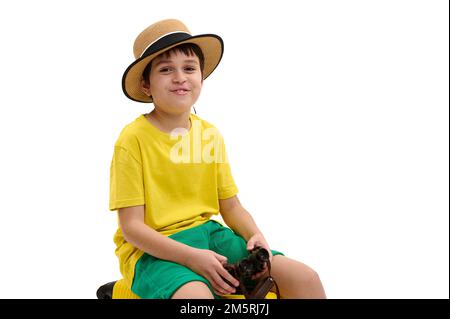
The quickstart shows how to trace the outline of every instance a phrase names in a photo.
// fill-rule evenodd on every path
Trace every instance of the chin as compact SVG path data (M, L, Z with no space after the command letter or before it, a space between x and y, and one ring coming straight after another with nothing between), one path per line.
M192 107L192 105L178 105L170 107L169 112L175 114L181 114L190 111Z
M176 114L180 114L186 112L190 110L194 104L190 102L186 101L180 103L180 101L166 101L166 103L159 103L155 101L154 104L162 110L167 113Z
M178 112L185 112L190 110L194 104L192 101L179 102L175 101L170 108L172 110Z

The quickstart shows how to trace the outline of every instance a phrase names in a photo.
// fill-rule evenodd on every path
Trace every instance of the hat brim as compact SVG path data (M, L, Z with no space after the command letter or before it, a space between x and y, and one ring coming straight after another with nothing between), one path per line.
M172 43L149 55L136 59L125 71L122 78L122 88L125 95L132 100L145 103L151 103L153 102L152 98L146 95L141 89L142 74L145 68L150 61L160 54L169 50L176 46L186 43L193 43L199 46L204 56L204 62L203 79L205 79L212 73L219 63L223 55L223 41L219 36L212 34L205 34L194 36L184 40Z

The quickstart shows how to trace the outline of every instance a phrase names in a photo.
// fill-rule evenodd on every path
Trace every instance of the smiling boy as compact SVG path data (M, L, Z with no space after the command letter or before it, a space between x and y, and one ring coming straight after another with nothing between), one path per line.
M219 36L211 34L192 36L184 24L178 20L170 19L157 22L144 30L137 38L134 45L135 60L125 71L122 84L125 95L135 101L154 104L154 109L150 113L141 115L123 129L115 145L111 167L110 210L118 212L119 226L115 236L116 250L123 276L130 289L141 298L213 298L221 295L233 293L240 283L223 268L225 262L234 263L248 255L248 251L255 247L264 247L269 251L272 267L272 276L277 281L282 298L324 298L325 294L317 273L305 264L293 260L270 248L262 233L251 216L240 203L237 196L238 190L231 173L222 136L212 124L191 113L191 109L199 97L204 79L210 75L220 62L223 52L223 41ZM210 219L219 213L229 228ZM179 158L179 149L188 153ZM259 276L268 276L266 271Z

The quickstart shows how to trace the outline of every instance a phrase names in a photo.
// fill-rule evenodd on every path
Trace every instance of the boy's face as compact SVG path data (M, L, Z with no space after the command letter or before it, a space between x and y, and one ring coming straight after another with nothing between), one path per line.
M188 56L181 52L176 51L171 53L170 57L165 56L164 54L157 57L153 60L149 79L149 83L141 85L144 92L152 96L154 105L159 108L168 113L175 114L180 114L189 111L198 98L200 94L203 81L198 57L196 55Z

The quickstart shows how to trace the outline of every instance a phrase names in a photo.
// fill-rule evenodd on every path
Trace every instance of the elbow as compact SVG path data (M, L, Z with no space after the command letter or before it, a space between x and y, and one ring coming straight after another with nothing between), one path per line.
M121 230L123 237L124 238L126 242L130 242L130 237L128 232L123 229L125 228L121 228Z
M120 226L121 232L125 240L125 241L130 242L130 233L133 233L130 230L128 225L126 226L122 224Z
M145 242L146 234L146 229L143 228L141 224L136 222L136 223L129 224L124 227L121 227L122 232L124 240L128 243L132 245L141 249L142 244Z
M119 220L119 226L121 230L123 236L126 241L132 243L134 242L133 238L135 238L140 229L140 225L144 223L144 211L143 206L138 206L134 207L131 207L120 209L118 214Z
M134 243L135 234L137 233L139 225L138 224L136 221L129 221L125 222L121 222L120 224L120 228L123 236L125 240L126 241L130 243Z

